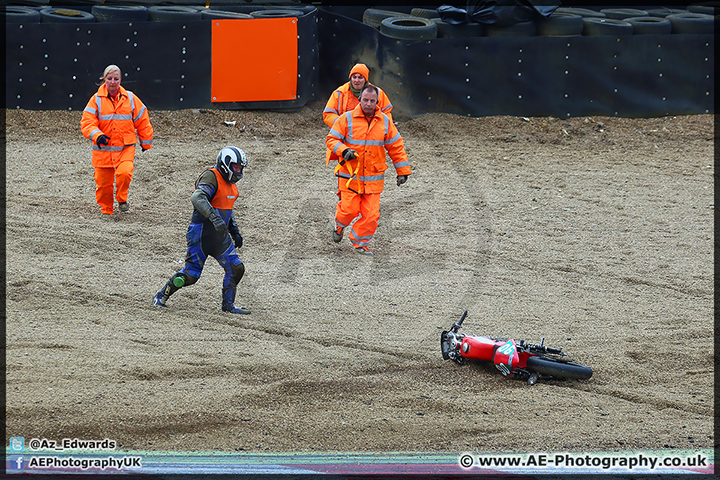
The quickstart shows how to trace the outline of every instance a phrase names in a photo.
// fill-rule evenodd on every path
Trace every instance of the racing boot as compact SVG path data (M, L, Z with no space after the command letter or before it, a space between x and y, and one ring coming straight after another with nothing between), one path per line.
M236 287L229 288L223 288L222 293L222 311L231 313L236 314L249 314L252 313L248 310L243 308L239 308L234 305L236 294Z
M170 296L182 287L190 283L188 283L185 275L177 273L170 278L164 287L159 290L155 295L153 299L153 305L157 306L166 307L166 302Z

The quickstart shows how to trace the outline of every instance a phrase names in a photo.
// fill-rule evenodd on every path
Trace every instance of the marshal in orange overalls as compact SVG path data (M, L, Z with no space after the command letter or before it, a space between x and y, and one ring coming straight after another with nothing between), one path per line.
M350 149L358 151L358 158L347 161L337 169L339 201L336 208L335 227L342 229L349 226L356 217L361 216L354 224L349 235L350 242L357 248L366 248L376 232L379 216L379 207L380 195L384 188L384 175L387 168L386 151L390 157L398 175L410 175L411 171L403 140L396 127L389 117L376 106L373 118L367 119L359 104L353 110L338 117L326 138L326 145L336 156L341 157L345 150Z
M103 84L89 101L83 112L81 127L83 135L93 142L92 166L95 167L96 199L103 214L113 214L113 182L117 183L116 200L120 203L127 203L128 191L134 168L135 145L138 140L135 133L136 129L143 150L151 149L154 131L149 119L147 108L139 98L120 85L117 97L114 101L108 94L107 87ZM108 145L100 146L96 143L102 134L110 138Z
M330 128L338 117L346 112L351 111L359 104L359 99L353 91L351 81L350 80L336 89L332 94L327 102L323 112L323 120ZM378 99L378 105L381 111L389 117L391 124L393 121L392 114L393 106L387 95L382 89L378 87L379 92ZM369 83L369 69L365 64L359 63L352 68L348 77L352 79L353 74L359 74L365 79L365 83ZM328 148L326 158L327 161L339 159Z

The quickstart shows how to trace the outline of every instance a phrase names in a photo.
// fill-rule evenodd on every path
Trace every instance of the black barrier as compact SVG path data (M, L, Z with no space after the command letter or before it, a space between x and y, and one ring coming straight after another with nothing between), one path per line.
M318 96L318 67L319 59L316 10L298 17L298 66L297 99L284 101L211 103L211 20L189 21L138 22L46 23L6 23L6 108L46 110L82 109L100 84L99 77L108 64L117 64L123 72L123 87L135 92L151 109L216 108L241 109L290 109L300 107Z
M336 86L345 81L352 65L359 61L371 67L370 80L386 91L395 107L394 114L408 116L434 112L452 113L473 116L505 115L570 117L588 115L646 117L682 114L714 113L714 35L696 34L554 37L549 36L441 38L425 41L406 42L381 35L377 29L344 15L321 8L320 28L321 69L324 75L322 89L329 95Z
M599 115L644 117L674 114L714 113L714 35L698 34L550 37L477 37L443 38L412 42L390 38L360 20L365 7L353 6L343 8L321 7L317 9L305 5L305 13L298 18L298 62L297 99L284 101L212 103L211 98L211 20L150 22L30 23L6 23L6 104L8 108L38 109L82 109L99 84L98 77L107 64L117 63L124 72L123 86L136 92L152 109L213 108L250 109L292 109L318 98L327 99L334 88L346 81L352 64L363 61L371 68L371 80L389 93L396 116L412 116L435 111L468 115L570 116Z

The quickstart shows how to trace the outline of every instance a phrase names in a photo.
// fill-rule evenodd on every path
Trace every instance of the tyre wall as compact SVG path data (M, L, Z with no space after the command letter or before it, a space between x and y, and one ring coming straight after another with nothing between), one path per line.
M394 114L411 116L424 113L440 112L474 116L504 115L569 117L591 115L646 117L682 114L714 113L714 38L712 34L564 36L473 36L415 41L398 40L384 35L377 29L360 21L356 12L321 8L319 24L322 80L321 91L329 92L339 84L354 63L361 62L370 66L370 80L385 90L394 105Z
M359 61L369 65L372 81L389 93L397 117L439 112L476 116L503 115L564 117L590 115L641 117L677 114L714 113L714 38L712 34L576 35L535 35L505 36L477 23L454 28L441 23L444 37L425 40L396 39L382 33L382 18L375 18L378 28L363 22L364 7L343 8L305 5L297 19L297 68L273 68L276 35L271 28L266 41L253 37L227 47L221 56L213 48L213 25L218 22L205 18L210 10L199 7L202 19L185 12L164 12L164 21L99 21L89 18L66 19L62 22L31 21L6 23L6 104L8 108L40 109L82 109L99 82L98 77L107 64L117 63L126 75L122 85L135 92L153 109L212 108L245 109L293 109L317 98L325 99L336 86L346 80L350 67ZM263 79L262 74L298 77L288 95L285 77L280 97L264 97L240 81L237 96L232 94L232 76L254 81L254 86L270 86ZM271 5L225 0L211 4L220 10L241 15L259 8L273 9ZM72 8L90 13L100 2L76 1ZM259 18L221 21L259 22L268 20ZM405 35L404 21L391 26ZM248 59L247 52L261 49L263 54ZM173 20L175 14L192 19Z
M318 62L317 10L313 7L295 18L298 32L282 37L292 44L278 44L275 27L269 28L263 42L263 36L221 48L213 47L213 27L220 22L248 22L272 24L288 19L265 18L212 20L208 19L153 21L112 21L16 23L6 22L6 107L42 110L81 110L100 84L99 77L108 64L117 64L123 72L123 86L137 93L150 108L171 110L188 108L269 109L297 108L316 98L318 94ZM262 75L273 73L277 76L293 76L285 79L286 91L275 98L264 96L251 88L264 84ZM227 91L227 75L242 76L237 93ZM297 64L287 68L287 52L297 56ZM227 101L214 101L213 97L219 90ZM273 70L277 58L283 56L282 64ZM248 55L249 50L258 51L258 55ZM284 51L282 55L271 53Z

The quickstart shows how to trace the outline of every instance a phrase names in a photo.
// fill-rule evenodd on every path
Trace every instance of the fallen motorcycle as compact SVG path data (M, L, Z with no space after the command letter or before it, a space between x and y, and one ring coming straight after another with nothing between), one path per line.
M441 346L443 359L450 359L462 365L466 359L491 361L504 377L514 375L527 381L528 385L534 385L537 380L560 379L590 379L593 373L592 369L588 366L573 362L565 358L567 354L563 353L561 348L552 348L544 345L544 336L540 344L526 343L523 339L516 343L513 339L505 339L468 335L457 333L468 314L466 310L460 320L452 325L449 331L443 331L441 335Z

